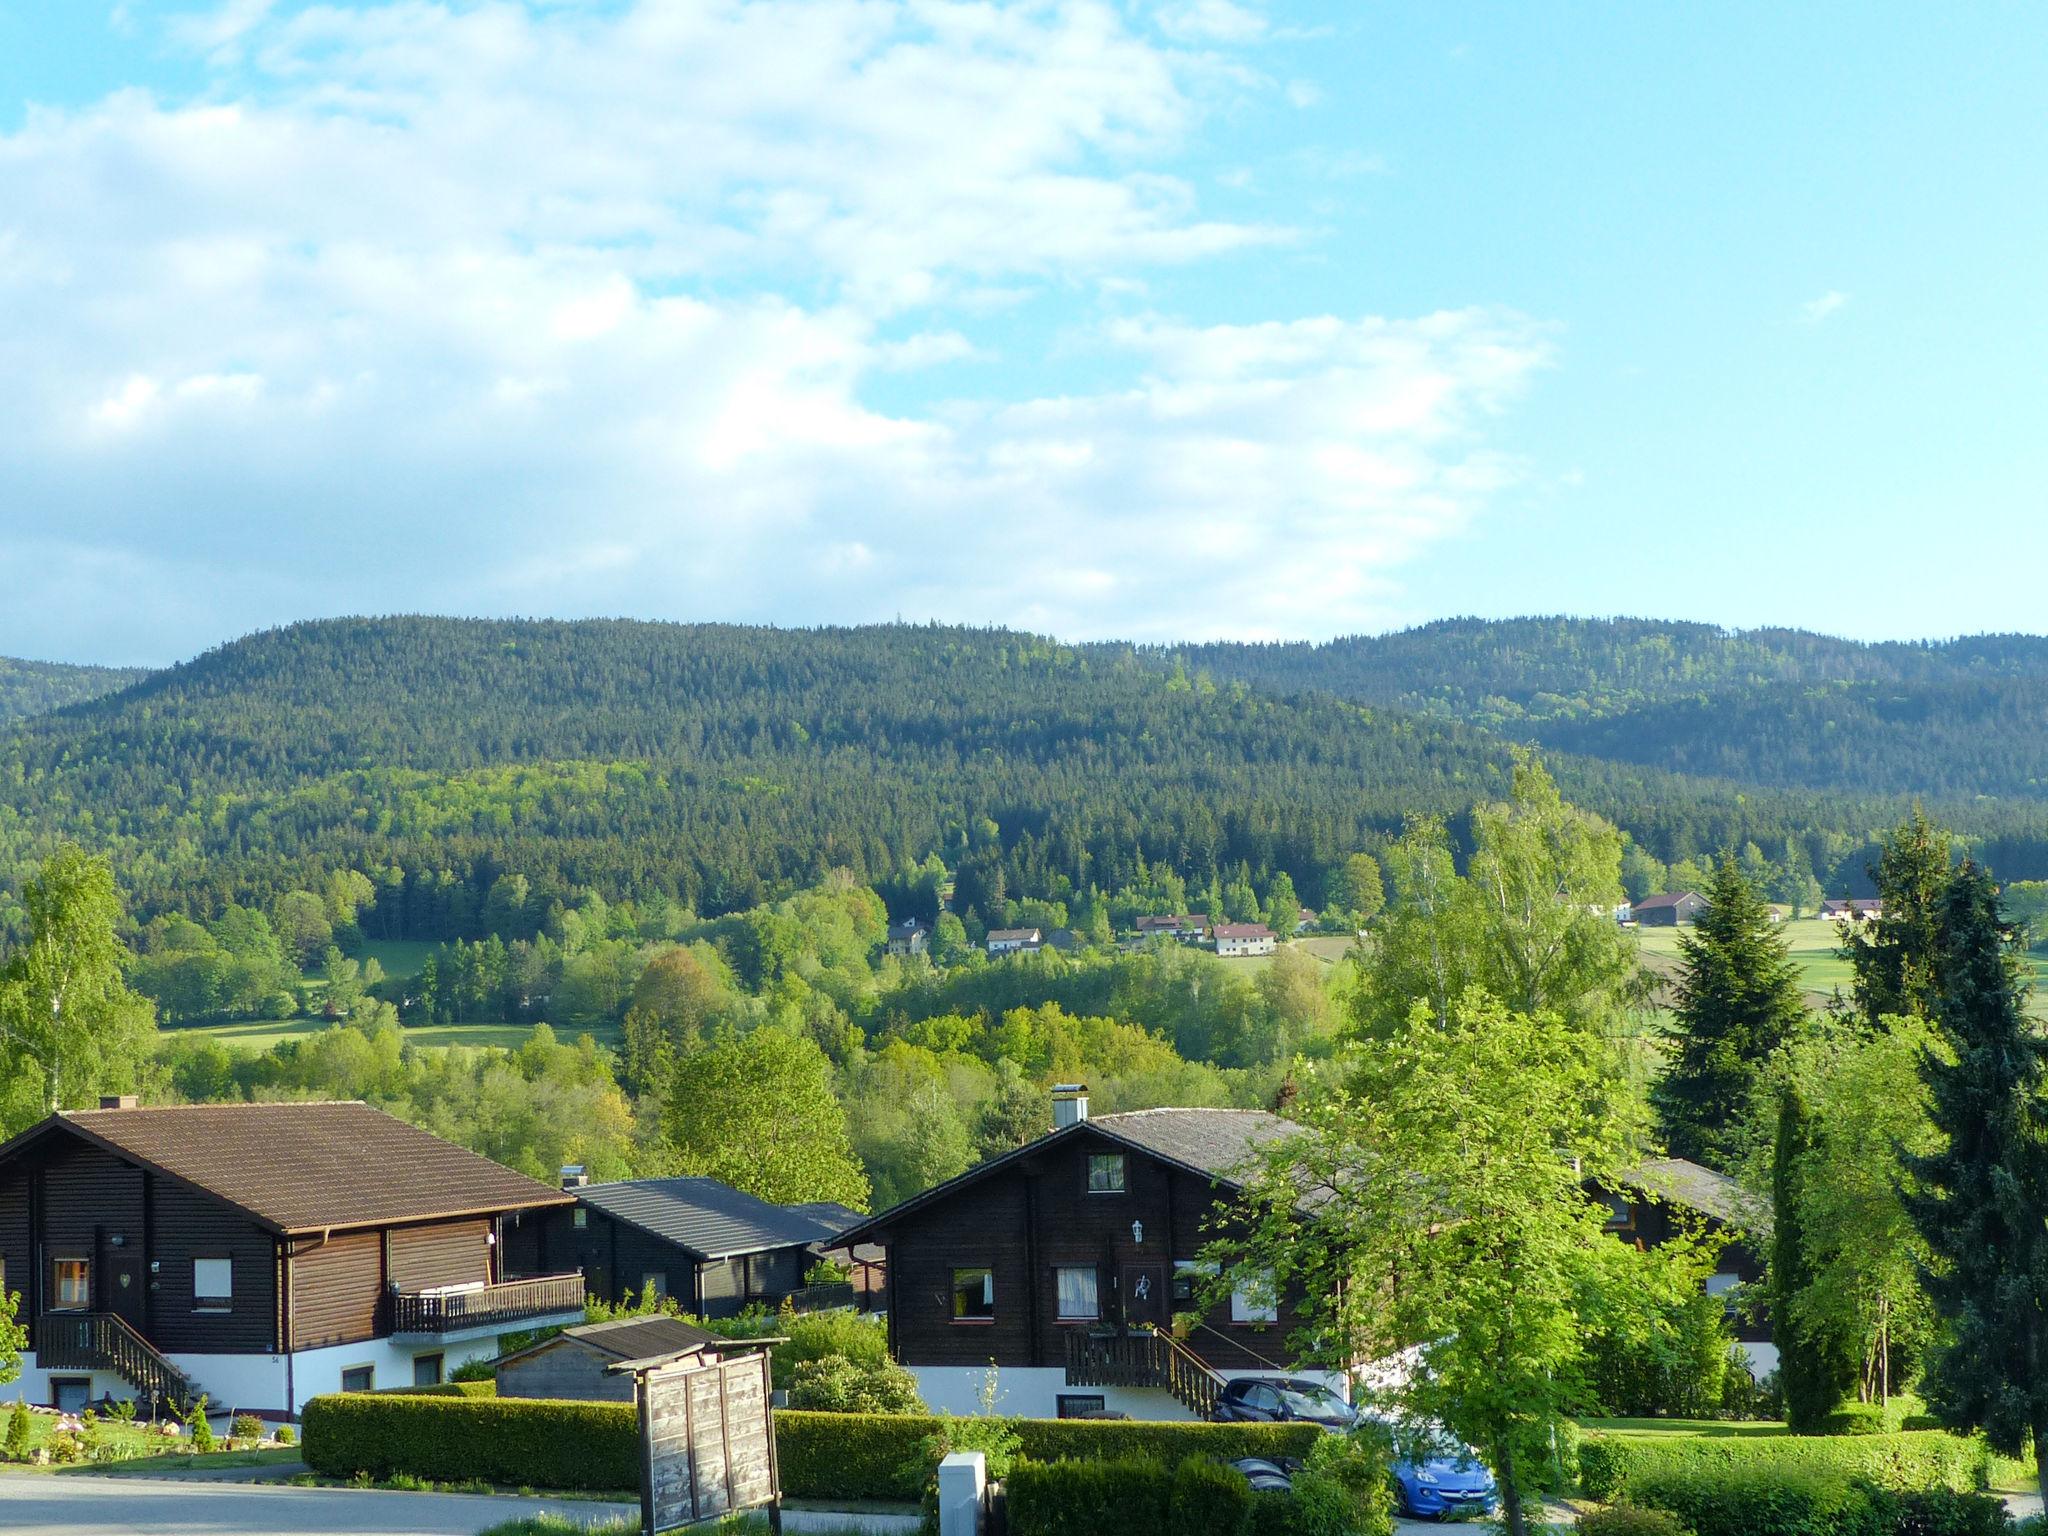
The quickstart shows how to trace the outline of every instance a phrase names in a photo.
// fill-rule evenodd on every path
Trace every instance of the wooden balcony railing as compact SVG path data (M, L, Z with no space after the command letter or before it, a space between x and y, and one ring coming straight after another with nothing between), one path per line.
M1065 1370L1067 1385L1163 1388L1200 1418L1209 1419L1213 1414L1224 1379L1184 1345L1164 1332L1092 1333L1076 1329L1067 1333Z
M184 1404L192 1394L192 1381L119 1315L99 1312L44 1313L37 1321L34 1341L38 1367L47 1370L96 1370L116 1373L146 1399L173 1404Z
M795 1312L806 1313L853 1307L858 1303L855 1288L851 1281L820 1284L803 1287L789 1293L785 1299Z
M579 1273L515 1280L471 1289L426 1293L396 1293L390 1296L393 1334L439 1334L460 1330L496 1326L510 1328L539 1317L581 1311L585 1296L583 1276Z

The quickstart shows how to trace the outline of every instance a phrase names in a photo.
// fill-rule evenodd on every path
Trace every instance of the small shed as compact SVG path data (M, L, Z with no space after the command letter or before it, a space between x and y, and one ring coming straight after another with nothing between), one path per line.
M714 1355L724 1350L758 1347L746 1341L726 1340L672 1316L653 1314L573 1327L500 1358L496 1367L497 1395L505 1397L633 1402L634 1376L609 1370L616 1363L670 1355L678 1359Z

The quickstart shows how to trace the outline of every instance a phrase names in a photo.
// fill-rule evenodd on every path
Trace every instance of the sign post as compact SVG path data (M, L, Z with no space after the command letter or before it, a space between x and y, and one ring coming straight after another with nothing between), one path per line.
M747 1509L767 1507L771 1531L781 1536L781 1501L772 1418L769 1355L763 1352L706 1363L698 1356L666 1363L629 1362L635 1376L641 1443L642 1533L652 1536Z

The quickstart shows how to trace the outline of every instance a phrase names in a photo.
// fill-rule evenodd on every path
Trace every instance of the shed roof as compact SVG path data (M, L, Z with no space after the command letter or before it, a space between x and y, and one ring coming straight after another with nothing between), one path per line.
M860 1220L858 1213L823 1202L805 1206L782 1206L767 1202L709 1177L680 1177L622 1181L587 1186L575 1192L578 1198L611 1217L673 1243L705 1259L717 1259L793 1246L809 1246L833 1241L843 1231Z
M1763 1235L1769 1234L1771 1214L1749 1195L1734 1178L1695 1162L1678 1158L1649 1158L1627 1170L1619 1177L1629 1186L1668 1203L1684 1206L1728 1225L1744 1227Z
M360 1101L169 1106L58 1112L0 1147L2 1160L32 1140L61 1130L210 1195L280 1233L295 1233L474 1215L569 1203L571 1197Z

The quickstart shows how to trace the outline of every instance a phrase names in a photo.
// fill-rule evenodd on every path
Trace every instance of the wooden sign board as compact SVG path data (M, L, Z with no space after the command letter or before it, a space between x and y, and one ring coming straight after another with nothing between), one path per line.
M698 1357L637 1372L642 1454L642 1512L644 1536L652 1536L745 1509L769 1506L772 1525L779 1530L779 1488L772 1421L769 1358L765 1352L707 1363Z

